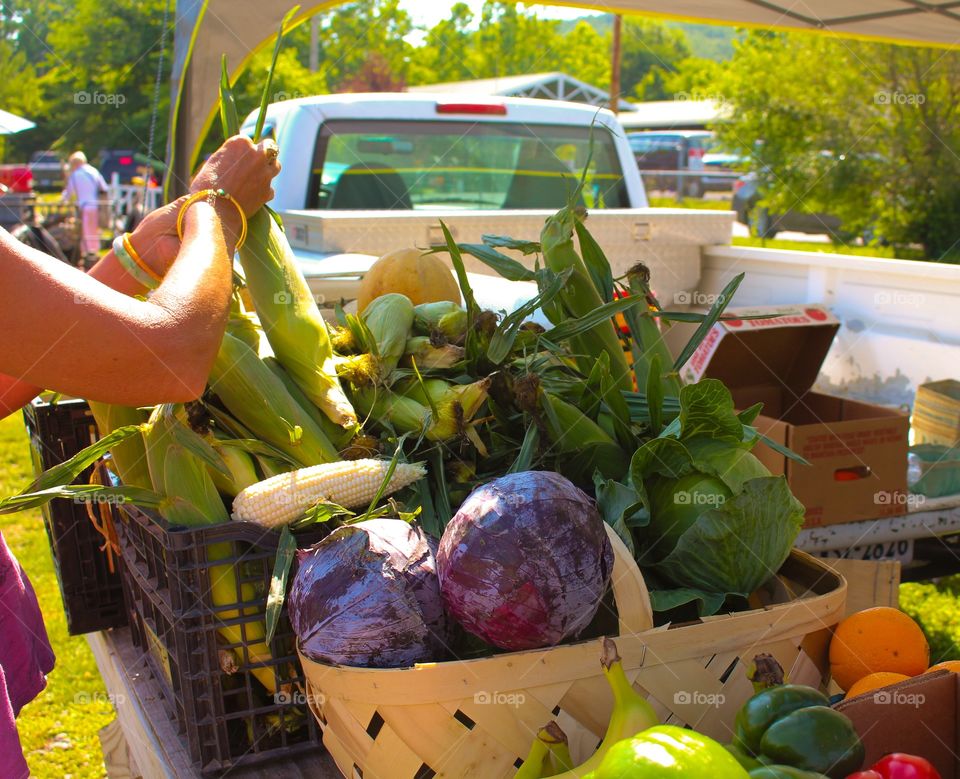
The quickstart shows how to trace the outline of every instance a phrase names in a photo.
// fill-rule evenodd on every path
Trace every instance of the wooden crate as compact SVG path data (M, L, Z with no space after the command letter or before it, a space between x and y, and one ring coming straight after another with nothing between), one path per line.
M324 744L345 776L366 779L419 779L423 777L512 777L541 725L555 719L569 737L574 761L586 759L602 738L612 709L612 696L600 668L600 639L550 648L502 654L480 659L422 664L406 669L375 669L329 666L301 657L307 683L307 700L323 731ZM615 638L628 678L651 702L664 723L688 725L723 742L730 740L735 712L754 693L745 673L754 656L764 651L777 657L792 682L822 686L827 681L829 631L844 615L847 582L816 559L796 549L759 595L760 609L711 617L692 623L654 628L648 593L642 575L626 547L608 527L615 554L612 587L618 610L619 636Z

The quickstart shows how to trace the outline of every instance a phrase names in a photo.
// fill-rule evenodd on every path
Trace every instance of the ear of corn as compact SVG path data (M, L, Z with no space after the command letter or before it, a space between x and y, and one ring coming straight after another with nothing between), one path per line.
M152 489L152 485L142 436L134 436L114 446L110 451L112 462L111 468L115 470L124 485ZM89 405L96 421L100 435L105 436L117 429L129 425L139 425L146 421L147 413L140 409L91 401Z
M389 293L372 300L363 311L361 318L374 342L368 350L374 353L378 361L380 380L386 380L395 368L404 352L408 336L413 326L414 310L412 302L404 295L397 293Z
M357 424L356 414L341 387L333 363L333 354L326 326L307 284L296 264L288 242L281 229L265 209L260 209L249 221L248 238L238 253L248 288L267 338L275 354L307 396L336 424L349 428Z
M312 506L321 501L334 503L347 508L365 508L375 497L388 472L390 462L384 460L363 459L319 465L279 475L253 485L242 491L233 502L233 519L255 522L265 527L276 528L288 524L303 515ZM382 494L390 495L422 478L426 472L422 464L397 463L394 471Z
M258 323L253 316L244 309L239 293L235 290L231 302L226 330L227 332L243 341L253 350L259 352L261 331Z
M433 419L426 435L429 440L440 441L448 440L465 432L467 423L475 416L487 398L491 380L487 378L465 385L451 385L445 394L436 400L437 418Z
M437 329L442 318L448 314L463 310L459 305L451 301L444 300L419 304L414 307L414 330L421 335L429 335Z
M407 340L404 351L403 364L408 365L415 361L418 368L427 370L438 369L448 369L464 359L465 348L446 343L438 346L433 345L429 336L417 336Z
M283 383L248 345L226 333L211 372L210 387L230 412L258 438L271 444L290 456L299 463L306 466L339 459L336 449L318 426L288 392Z
M259 478L254 462L253 456L246 451L235 446L220 444L213 442L215 451L220 455L230 473L229 478L215 469L208 467L208 471L213 482L219 492L229 497L234 497L245 488L257 482Z
M546 266L556 273L572 269L572 273L558 296L548 305L544 306L544 313L556 325L568 318L578 318L586 315L603 304L603 299L591 280L585 265L574 247L573 238L576 216L573 208L566 207L547 219L541 234L541 243ZM622 391L632 391L632 375L612 320L604 320L587 332L570 339L570 346L579 369L585 375L589 374L596 356L602 351L606 351L610 359L610 372Z
M335 447L339 449L351 439L355 433L356 425L345 428L334 423L313 404L300 387L275 357L268 356L261 359L283 383L287 390L296 402L304 409Z
M367 386L356 388L352 395L357 410L373 423L383 423L390 426L398 433L421 433L426 429L430 418L430 409L417 401L386 389Z

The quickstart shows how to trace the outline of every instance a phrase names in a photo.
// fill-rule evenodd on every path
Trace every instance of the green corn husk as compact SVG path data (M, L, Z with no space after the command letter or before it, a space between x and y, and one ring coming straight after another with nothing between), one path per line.
M442 336L452 343L458 344L462 343L465 338L469 320L466 310L460 309L442 316L438 324L437 329Z
M378 362L378 375L381 380L386 380L397 365L404 352L414 319L414 306L407 296L397 293L389 293L375 299L369 303L362 314L361 318L374 342L368 350L376 355Z
M671 397L679 397L681 385L677 372L672 369L674 358L664 339L664 335L654 317L650 314L649 305L659 310L660 306L649 286L649 270L640 263L629 270L627 276L628 287L631 295L642 295L648 302L648 306L645 310L638 306L628 311L625 315L630 328L635 356L633 368L638 388L644 389L648 386L650 370L654 356L659 356L659 365L668 371L660 377L664 395Z
M572 269L572 272L560 293L550 304L543 307L544 312L553 324L558 325L567 319L583 317L602 305L603 301L573 243L573 236L577 217L574 209L568 206L547 219L541 234L541 242L545 264L552 272L559 273ZM606 350L610 359L610 373L622 391L631 391L633 387L632 375L612 320L604 320L590 330L569 340L579 371L588 376L598 354Z
M575 406L546 391L540 391L542 418L552 452L566 457L560 470L576 482L589 483L596 468L605 478L621 479L629 467L630 455L619 446L614 437Z
M272 356L262 358L264 362L283 383L292 397L310 416L316 423L335 447L339 449L346 445L356 432L356 426L344 428L334 423L314 405L276 358Z
M283 383L253 350L238 339L226 334L213 366L209 382L210 388L233 415L258 438L276 447L305 467L339 459L337 450L317 424L289 393Z
M418 380L415 376L402 381L396 388L398 392L404 396L415 400L428 408L444 399L454 385L445 379L430 378Z
M119 477L124 485L149 489L153 487L147 462L146 453L142 436L135 436L118 444L111 449L111 467ZM105 436L117 429L129 425L139 425L146 421L148 414L142 409L90 401L88 404L97 423L98 430L101 437Z
M239 295L235 289L231 302L226 330L230 334L246 343L254 351L260 352L260 342L261 330L256 320L249 312L245 311Z
M160 512L170 523L192 527L230 522L228 513L209 473L202 463L182 446L174 443L167 448L164 470L165 492L167 497ZM227 643L238 645L236 652L244 655L243 662L254 665L251 672L271 694L277 692L277 680L272 668L263 666L273 661L269 647L264 643L265 625L264 620L255 620L239 625L220 624L216 630ZM255 606L248 612L239 608L230 608L241 602L250 602L258 599L253 584L243 583L238 588L236 566L231 563L209 566L210 601L217 610L217 618L224 623L256 612ZM211 563L237 556L233 545L228 542L220 542L207 547L207 558Z
M310 399L335 423L343 427L356 426L356 414L340 385L333 363L333 352L326 326L307 284L297 266L285 234L265 209L261 209L249 221L248 236L239 253L249 292L269 343L280 362Z
M214 449L223 460L230 473L229 478L217 470L208 467L208 471L213 482L220 493L232 498L245 488L260 481L253 456L248 452L238 447L226 444L222 444L212 441Z
M170 430L165 406L159 404L152 411L142 433L142 437L150 481L153 490L161 495L167 495L164 472L166 454L173 441Z
M444 316L461 311L465 314L464 308L453 302L447 300L419 304L414 307L414 331L422 335L429 335L439 329L439 323Z
M418 368L428 370L449 368L464 360L465 348L448 343L436 346L431 343L431 337L425 336L417 336L407 340L402 363L408 365L415 361Z
M398 433L422 433L428 425L430 417L430 409L412 398L405 397L382 387L364 386L355 388L352 396L356 409L374 425L384 424L390 426Z
M261 476L261 480L269 478L276 475L289 472L295 469L290 464L279 459L261 455L257 455L256 459L258 470Z

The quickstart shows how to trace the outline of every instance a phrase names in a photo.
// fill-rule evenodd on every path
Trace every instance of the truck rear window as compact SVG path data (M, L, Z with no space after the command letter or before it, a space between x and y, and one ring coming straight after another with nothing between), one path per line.
M563 206L574 189L588 157L590 128L503 122L449 121L349 121L324 122L317 141L307 208L322 209L555 209ZM599 126L594 130L594 150L581 202L589 208L625 208L630 206L613 138L607 129Z

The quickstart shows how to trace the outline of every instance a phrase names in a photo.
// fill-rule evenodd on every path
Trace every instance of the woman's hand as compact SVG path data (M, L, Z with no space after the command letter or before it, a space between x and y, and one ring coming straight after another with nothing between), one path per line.
M193 181L191 187L191 193L210 188L225 190L239 202L247 216L251 216L275 195L270 183L280 170L275 142L267 139L256 145L246 136L235 136L230 138L215 152L210 156Z
M274 196L270 181L281 170L276 158L276 144L267 139L256 146L245 136L234 136L226 141L205 163L192 182L191 193L207 189L223 189L237 199L247 215L251 215ZM132 233L131 242L143 260L160 276L164 275L177 255L180 245L176 226L179 213L186 196L149 213ZM222 201L217 211L235 236L241 225L234 205Z

